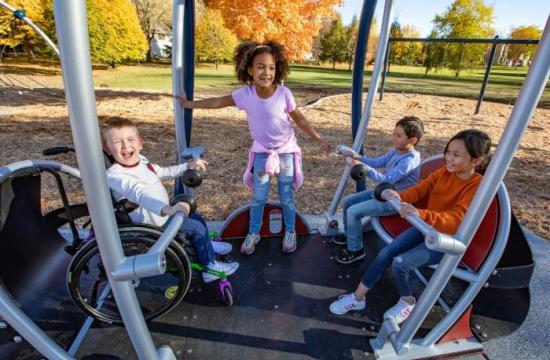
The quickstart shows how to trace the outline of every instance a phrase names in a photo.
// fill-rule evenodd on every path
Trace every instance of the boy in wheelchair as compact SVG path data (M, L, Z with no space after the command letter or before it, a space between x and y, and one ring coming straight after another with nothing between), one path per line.
M140 153L143 148L143 140L136 125L128 119L115 117L106 120L102 130L102 139L104 150L115 161L107 170L107 178L108 184L116 201L126 199L140 206L128 214L132 223L141 224L148 224L162 227L166 225L170 217L179 211L189 216L191 208L187 202L178 202L173 205L169 205L169 197L166 189L161 181L176 178L189 168L197 168L205 172L207 163L203 159L198 159L174 166L164 167L151 163ZM237 270L240 265L236 262L222 262L215 259L215 253L225 254L231 250L231 244L210 241L206 227L201 221L187 217L180 230L189 241L195 251L198 263L205 268L224 273L229 276ZM220 278L210 272L202 272L204 282L211 282Z

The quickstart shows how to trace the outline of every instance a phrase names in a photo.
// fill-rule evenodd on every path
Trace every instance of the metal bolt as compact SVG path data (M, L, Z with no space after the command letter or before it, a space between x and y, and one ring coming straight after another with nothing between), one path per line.
M8 326L6 322L4 321L0 321L0 329L6 329Z
M482 332L481 335L483 338L487 338L487 336L488 336L486 332Z
M474 327L476 330L480 330L481 328L482 327L478 324L475 324Z
M484 288L488 288L489 287L489 283L488 282L484 284Z
M492 274L493 275L497 275L498 274L498 270L495 269Z
M16 343L21 343L23 340L24 339L20 336L17 335L13 337L13 341Z

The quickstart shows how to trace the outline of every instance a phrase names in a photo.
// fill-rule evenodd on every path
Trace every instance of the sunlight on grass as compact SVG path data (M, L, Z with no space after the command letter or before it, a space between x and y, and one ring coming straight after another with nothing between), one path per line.
M478 98L485 69L480 68L469 71L462 71L459 77L455 77L454 71L449 69L439 69L430 71L426 77L423 67L391 65L389 70L385 87L385 91L418 93ZM136 66L120 66L115 69L94 71L94 83L99 87L158 90L171 93L172 86L171 67L167 65L138 65ZM300 86L322 88L347 88L351 90L352 78L352 73L345 64L340 64L333 70L332 66L292 65L286 84L290 86ZM490 76L485 98L503 101L512 101L519 93L527 72L527 68L520 68L516 69L502 66L494 66ZM220 64L216 70L215 64L198 64L195 70L195 88L217 87L230 89L239 86L234 74L234 64ZM364 74L364 87L368 88L372 66L368 66ZM550 105L550 92L546 90L540 104Z

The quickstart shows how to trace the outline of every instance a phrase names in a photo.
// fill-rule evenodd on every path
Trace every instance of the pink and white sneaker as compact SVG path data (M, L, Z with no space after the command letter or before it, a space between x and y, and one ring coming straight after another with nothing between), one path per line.
M351 310L361 310L365 309L366 305L365 299L361 300L362 301L357 301L354 293L341 295L336 302L331 303L329 309L331 313L337 315L341 315L346 313Z
M384 319L389 318L393 318L397 324L400 324L406 320L409 316L414 308L415 304L410 304L401 298L394 306L387 310L384 314Z

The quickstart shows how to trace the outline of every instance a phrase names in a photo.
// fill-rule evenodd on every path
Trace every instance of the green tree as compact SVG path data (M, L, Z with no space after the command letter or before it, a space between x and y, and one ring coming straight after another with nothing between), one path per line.
M510 44L508 51L508 57L516 67L520 60L520 59L527 60L534 56L536 49L536 45L518 44ZM532 25L530 26L520 26L515 28L511 31L510 38L515 39L540 39L542 35L542 30L537 26Z
M431 43L424 43L424 60L423 64L425 68L425 76L427 76L428 72L435 68L436 69L444 65L445 53L446 48L447 44L433 42ZM438 38L438 33L433 29L429 37L430 38Z
M238 41L237 37L225 26L221 11L207 8L200 22L197 27L196 36L196 55L199 60L206 61L214 61L217 70L219 61L232 60L234 50L237 45Z
M483 0L455 0L442 15L437 15L433 21L436 30L440 36L450 38L486 38L493 37L495 32L493 28L493 6L489 6L485 5ZM457 44L453 43L448 46L446 56L449 68L455 70L455 77L459 75L460 71L464 68L470 69L479 64L483 63L486 47L482 44Z
M333 20L327 19L323 21L323 23L317 35L313 38L309 57L311 61L312 60L316 62L317 66L321 65L320 64L321 44L322 40L330 30L331 25Z
M406 48L405 44L402 42L391 42L391 47L390 49L388 65L391 64L403 64L405 56ZM396 20L391 24L390 31L390 38L403 38L403 33L400 23Z
M345 61L349 62L348 63L348 70L351 70L352 63L354 60L358 31L358 21L356 16L354 16L349 26L344 29L345 33L347 47L346 48Z
M347 50L348 45L346 33L339 14L332 22L329 31L321 40L321 49L320 60L332 62L334 70L336 62L342 62L346 60Z
M46 47L41 37L36 34L34 30L23 22L15 18L13 14L2 7L0 10L0 47L5 45L14 48L18 46L22 46L25 52L29 57L34 58L38 49L45 49ZM34 22L39 27L44 26L44 4L42 0L12 0L9 4L13 7L24 11L27 18Z
M405 50L403 56L403 60L405 64L410 65L415 65L422 64L423 60L423 51L422 44L418 42L404 42ZM409 38L420 38L420 33L417 28L411 25L406 25L402 28L403 36Z

